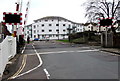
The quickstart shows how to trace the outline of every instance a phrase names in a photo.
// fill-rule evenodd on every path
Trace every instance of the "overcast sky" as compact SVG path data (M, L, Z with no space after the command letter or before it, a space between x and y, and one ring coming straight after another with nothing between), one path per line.
M29 11L27 24L30 24L34 22L32 21L43 17L50 16L60 16L68 19L74 22L81 23L87 22L86 21L85 17L84 19L85 10L83 6L80 6L87 0L31 0L30 5L30 7ZM17 2L17 0L0 0L0 21L4 20L3 19L3 12L15 12L16 8L15 2ZM29 0L23 0L23 4L22 9L23 16L24 16L27 2Z

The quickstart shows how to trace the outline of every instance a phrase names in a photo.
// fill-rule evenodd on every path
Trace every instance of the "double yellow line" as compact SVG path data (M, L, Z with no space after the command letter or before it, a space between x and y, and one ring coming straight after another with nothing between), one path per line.
M20 67L16 73L7 79L10 80L8 79L13 79L19 75L22 71L24 68L26 64L27 55L23 55L23 58L22 63Z

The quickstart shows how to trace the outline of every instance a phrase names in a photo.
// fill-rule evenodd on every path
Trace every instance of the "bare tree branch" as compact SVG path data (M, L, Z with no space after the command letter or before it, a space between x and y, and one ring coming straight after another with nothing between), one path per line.
M86 8L86 12L85 16L89 18L90 21L95 21L98 17L101 18L101 17L104 18L114 17L115 20L118 20L116 18L118 17L117 13L117 9L120 4L120 1L117 2L114 0L111 2L107 2L107 0L95 0L97 1L93 0L95 1L90 0L88 3L88 4ZM114 33L115 31L115 29L113 27L114 24L116 24L116 22L114 23L113 24L111 28Z
M115 1L113 0L112 7L112 17L114 17L114 11Z
M114 12L113 10L113 16L117 10L117 9L120 4L120 0L115 8Z

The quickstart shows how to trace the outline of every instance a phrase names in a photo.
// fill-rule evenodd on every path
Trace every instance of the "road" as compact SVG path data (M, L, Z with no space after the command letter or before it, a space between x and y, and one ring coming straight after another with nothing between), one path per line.
M27 55L25 66L17 76L19 75L18 79L118 79L118 56L114 56L107 52L100 51L98 47L91 46L85 45L79 44L81 45L70 44L58 42L48 41L49 42L41 41L37 41L39 42L34 42L32 46L32 44L27 45L26 49L25 50L24 55ZM37 66L39 66L34 70L28 73L24 73L27 71L32 69ZM40 66L40 62L42 61L42 63ZM19 76L21 73L22 74L24 75ZM41 59L40 61L39 56L39 54Z

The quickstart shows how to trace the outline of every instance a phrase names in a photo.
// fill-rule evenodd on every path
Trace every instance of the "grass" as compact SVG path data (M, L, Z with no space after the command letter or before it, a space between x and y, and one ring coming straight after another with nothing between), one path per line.
M66 42L70 42L67 40L58 40L56 41Z
M33 43L33 41L28 42L31 43ZM27 41L24 42L27 43Z
M72 40L73 43L81 44L86 42L85 41L84 38L80 38Z

